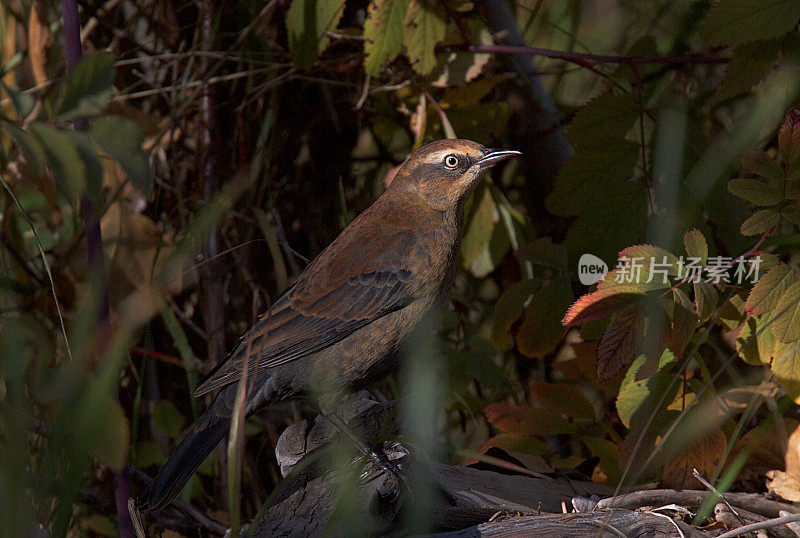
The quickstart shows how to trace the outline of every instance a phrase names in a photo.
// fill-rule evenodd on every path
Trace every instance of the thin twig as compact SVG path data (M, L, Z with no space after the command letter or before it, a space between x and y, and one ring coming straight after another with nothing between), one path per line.
M753 531L770 528L782 525L786 525L792 523L800 521L800 514L789 515L758 522L743 526L724 533L718 536L717 538L734 538Z
M692 473L695 478L699 481L707 488L719 497L725 504L739 521L743 526L746 522L737 511L725 497L722 493L718 491L715 487L702 476L696 468L693 468Z

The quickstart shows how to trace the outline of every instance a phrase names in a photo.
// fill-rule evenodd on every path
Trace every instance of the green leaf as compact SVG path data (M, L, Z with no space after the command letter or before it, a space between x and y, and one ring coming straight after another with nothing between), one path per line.
M773 320L772 328L776 338L782 342L787 343L800 340L800 280L791 285L782 295L777 305L772 314Z
M89 137L84 131L65 131L74 144L86 168L87 190L94 202L98 204L102 202L102 183L104 175L103 165L97 152L93 146Z
M525 318L517 335L517 347L522 354L531 357L542 356L546 355L554 350L564 334L564 326L559 322L569 307L573 297L570 282L565 278L558 278L545 284L535 291L525 313Z
M145 440L135 443L132 448L131 464L139 469L143 469L152 466L160 465L165 461L165 456L162 450L158 444L151 440Z
M783 36L795 28L800 17L800 3L795 0L719 0L712 5L700 27L700 34L708 46L734 45L762 39L769 39Z
M369 6L364 28L365 47L364 45L365 57L364 68L367 74L375 77L379 76L384 64L395 59L402 50L405 27L404 20L412 0L376 0Z
M330 39L324 32L336 30L343 14L345 0L293 0L286 15L286 26L290 51L292 55L293 62L301 69L307 69L315 63L321 52L328 46Z
M780 222L780 214L774 210L770 209L764 209L756 212L743 223L740 228L740 233L744 235L757 235L764 234L772 230Z
M775 345L775 339L771 324L772 322L771 315L767 314L762 316L753 316L749 317L743 326L737 338L737 344L741 350L739 356L747 363L756 366L761 366L770 363ZM754 342L749 340L754 337Z
M173 403L167 400L160 400L154 403L153 412L153 422L155 426L171 439L177 439L179 436L185 422L184 417Z
M772 364L772 372L780 385L796 403L800 402L800 341L789 343L776 342Z
M626 135L640 115L640 111L636 102L627 95L605 94L594 98L581 107L565 131L565 135L573 146L597 146L610 139L620 139Z
M782 263L771 269L760 278L753 287L749 295L745 304L746 309L754 315L762 315L775 309L784 293L791 285L798 281L798 279L791 267Z
M780 191L775 187L757 179L749 178L737 178L729 181L727 185L728 190L736 196L754 204L760 206L767 206L779 203L782 198Z
M97 116L107 107L111 100L114 77L114 55L107 53L96 53L83 57L69 76L65 84L61 99L56 109L56 115L60 121L70 121L81 118L88 118Z
M120 405L110 397L95 409L91 424L83 423L82 426L90 437L88 445L90 455L114 469L121 469L125 464L128 456L129 424Z
M645 362L645 358L642 354L632 363L620 387L616 404L617 410L621 420L626 427L631 428L640 424L649 418L654 411L662 411L669 405L677 393L679 385L678 383L671 383L673 376L671 369L676 360L674 356L668 349L662 355L659 361L659 368L656 374L648 378L636 381L636 374ZM669 390L660 409L655 409L656 405L662 398L667 390Z
M695 310L699 319L700 323L702 323L709 319L713 313L718 301L718 294L714 286L707 282L701 281L693 283L694 293L694 300Z
M727 99L748 91L770 73L777 61L782 42L779 38L765 41L756 41L739 45L735 49L724 76L716 91L716 98L721 99Z
M57 183L62 190L73 202L77 202L85 191L87 181L85 164L81 158L78 150L69 136L65 133L39 122L35 122L30 125L30 130L33 135L42 146L47 157L47 163Z
M421 2L417 0L413 0L404 19L405 25L404 37L408 56L415 71L421 75L429 75L437 65L435 46L445 38L447 27L447 15L443 6L437 2Z
M747 148L742 153L740 157L742 168L746 171L780 182L784 181L784 173L780 165L763 150L756 148Z
M3 122L2 127L18 144L26 160L33 168L38 175L43 175L46 168L46 155L42 146L32 134L16 127L12 124Z
M696 258L700 259L700 265L705 265L708 255L708 246L706 240L701 232L697 229L693 229L684 235L683 241L688 257Z
M36 103L36 100L33 96L10 87L0 80L0 86L7 92L16 111L19 119L24 119L31 113Z
M693 335L698 323L698 318L692 304L684 292L680 288L675 288L672 293L675 300L673 312L671 318L671 329L668 342L668 346L676 357L681 357Z
M133 185L148 197L152 196L152 173L146 156L142 150L142 145L144 138L141 130L135 122L129 119L117 116L106 116L95 121L90 125L89 132L90 137L116 161L128 175Z
M613 190L617 183L630 177L639 158L640 149L638 144L628 141L614 141L595 148L588 148L584 151L578 151L563 167L557 178L552 193L546 198L546 206L549 211L560 216L574 216L591 207L595 198L602 198L609 194L609 190ZM618 207L617 213L624 214Z

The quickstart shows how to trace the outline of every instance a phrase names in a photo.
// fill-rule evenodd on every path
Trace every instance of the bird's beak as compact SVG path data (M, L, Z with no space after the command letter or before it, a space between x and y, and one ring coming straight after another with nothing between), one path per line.
M501 162L510 158L521 154L521 152L515 150L495 149L487 149L483 157L474 163L482 169L487 169Z

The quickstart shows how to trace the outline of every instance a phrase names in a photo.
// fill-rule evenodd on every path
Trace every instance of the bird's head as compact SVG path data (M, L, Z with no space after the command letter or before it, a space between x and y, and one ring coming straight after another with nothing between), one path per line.
M491 149L469 140L459 139L448 139L434 142L421 147L407 159L392 181L391 187L410 189L422 196L430 205L443 210L457 206L466 198L483 174L494 165L521 153L513 150Z

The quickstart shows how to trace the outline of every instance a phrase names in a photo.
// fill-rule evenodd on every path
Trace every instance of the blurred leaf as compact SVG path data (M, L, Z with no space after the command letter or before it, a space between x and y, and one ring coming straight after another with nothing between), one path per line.
M148 197L152 197L152 173L146 156L142 150L143 135L138 125L131 120L117 116L106 116L95 121L90 125L89 134L98 145L110 154L113 159L118 162L123 169L128 175L133 185Z
M153 422L155 426L171 439L178 439L185 422L184 417L173 403L167 400L161 400L155 402L153 410Z
M606 197L617 183L629 177L638 161L640 152L638 144L628 141L614 141L600 146L577 152L564 166L558 176L552 192L545 200L548 211L560 216L574 216L589 208L594 199ZM617 213L625 213L620 211L617 206Z
M165 455L157 443L151 440L143 440L135 443L132 449L131 465L141 469L162 464L165 460Z
M82 131L72 131L65 131L75 146L86 168L87 191L97 205L102 203L102 186L104 174L104 170L103 165L87 134Z
M657 277L653 276L651 269L655 269L655 271L666 271L669 276L677 276L679 272L679 262L677 257L670 252L662 248L656 246L644 244L627 247L620 251L619 258L638 259L644 263L643 271L643 275L648 276L644 283L647 284L646 280L651 280L650 284L659 279L656 283L661 283L669 288L669 280L665 281L661 276Z
M520 318L525 304L536 288L536 283L532 280L523 280L523 281L512 284L505 290L495 304L493 315L493 319L491 337L491 341L494 346L501 350L507 350L511 342L510 334L512 325Z
M24 119L32 112L37 100L27 93L22 92L10 87L1 80L0 81L0 86L9 96L19 119Z
M780 221L780 214L774 210L770 209L758 211L751 216L741 225L740 230L742 234L747 236L764 234L770 232Z
M483 186L476 192L473 198L473 204L474 208L471 212L463 237L461 248L463 266L468 268L473 264L489 242L496 225L500 220L500 216L488 187Z
M109 398L95 409L90 423L80 424L79 428L90 436L89 453L113 469L121 469L127 461L129 436L129 425L123 411L117 402Z
M760 180L749 178L737 178L729 181L727 186L729 191L736 196L746 200L756 205L765 206L776 204L780 202L782 198L780 191L776 188Z
M618 455L619 451L619 444L601 438L589 436L581 436L581 440L589 450L591 455L601 458L599 465L607 476L609 484L616 484L620 481L621 474Z
M34 2L30 7L27 30L28 46L28 56L30 60L32 73L36 85L42 85L46 83L49 78L46 71L47 57L47 49L52 37L49 26L47 22L47 14L46 7L42 4Z
M568 417L592 420L596 418L595 408L582 392L572 385L564 383L551 383L540 381L533 381L528 384L527 393L531 401L536 403L547 409Z
M486 96L490 94L495 87L506 79L499 76L492 76L488 77L483 77L466 84L449 89L439 101L441 108L468 108L479 104Z
M488 405L484 411L487 420L492 426L505 433L529 436L535 436L552 435L562 433L575 433L575 426L568 420L549 410L543 409L538 409L528 406L523 406L506 402L497 402Z
M769 365L772 358L776 342L771 326L772 322L771 315L766 315L749 317L743 326L737 338L737 345L741 347L741 351L738 355L747 363L756 366ZM749 341L752 337L754 341Z
M782 42L779 38L765 41L755 41L739 45L734 49L732 57L724 76L714 95L719 99L727 99L748 91L770 73L777 61Z
M546 454L548 450L546 443L540 439L531 436L516 434L507 434L494 435L485 441L478 450L478 452L484 453L494 446L506 451L537 455Z
M517 335L517 346L520 352L529 357L544 356L554 351L565 332L560 321L569 307L573 297L570 282L565 278L557 278L544 284L534 292L530 302L525 310L525 317Z
M58 185L73 202L77 202L85 191L87 182L85 165L77 149L69 136L65 133L39 122L35 122L30 125L30 131L41 145L47 157L48 166L51 170Z
M701 232L697 229L693 229L684 235L683 243L688 256L698 258L700 259L700 265L705 265L708 257L708 245L705 238Z
M47 165L45 152L42 146L32 134L16 127L12 124L3 122L2 127L18 144L26 160L33 168L38 175L44 175Z
M700 27L701 35L708 46L735 45L761 39L769 39L782 36L794 29L800 16L800 4L795 0L717 0L707 13Z
M573 146L599 146L606 140L623 138L633 126L634 122L640 117L640 110L636 102L627 95L605 94L594 98L580 108L578 112L565 130L565 135Z
M412 0L374 0L369 6L366 20L364 24L365 52L364 68L367 74L374 77L379 76L385 64L395 59L401 53L404 40L405 25L404 20Z
M114 67L115 57L109 53L94 53L83 57L69 76L65 84L61 99L56 109L55 113L60 121L70 121L82 118L89 118L97 116L107 107L111 100L111 94L115 73Z
M755 315L762 315L768 312L775 310L781 298L786 290L793 284L799 280L790 266L781 263L771 269L759 279L752 289L745 304L748 311Z
M782 169L779 164L764 151L757 148L747 148L742 153L740 159L742 167L745 171L780 182L784 179L784 174Z
M684 489L690 489L695 487L697 480L693 475L692 469L696 468L703 477L713 476L719 462L724 456L727 445L727 438L721 429L717 428L692 442L677 454L672 456L665 462L660 485L665 488Z
M405 27L404 38L407 54L415 71L421 75L429 75L437 65L435 50L436 45L445 38L447 27L447 14L443 6L435 2L431 3L418 0L412 0L404 20Z
M800 339L800 280L791 285L782 295L777 305L773 311L773 322L772 327L775 337L782 342L788 343L796 341Z
M286 26L290 51L292 55L293 62L301 69L308 69L316 62L320 54L327 46L330 40L324 32L336 30L341 19L344 9L345 0L292 0L286 15Z
M644 356L639 356L630 367L620 387L616 405L620 418L626 427L633 428L648 419L654 410L656 404L662 397L670 384L671 387L662 407L659 411L665 410L674 397L678 390L679 383L671 383L673 378L672 367L675 362L674 354L666 350L660 359L658 373L649 378L637 381L635 379L637 370L646 362Z

